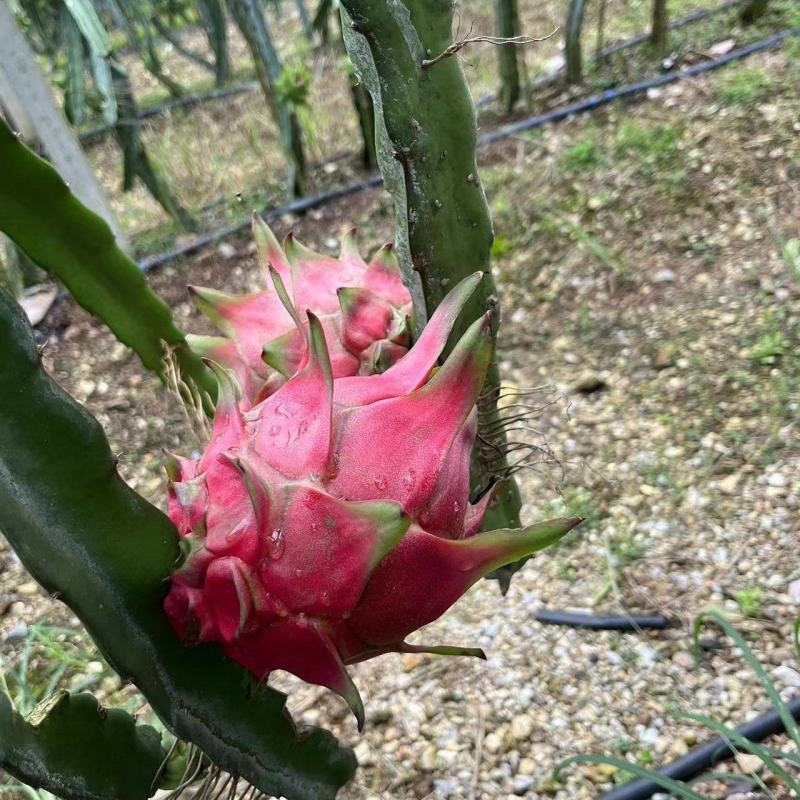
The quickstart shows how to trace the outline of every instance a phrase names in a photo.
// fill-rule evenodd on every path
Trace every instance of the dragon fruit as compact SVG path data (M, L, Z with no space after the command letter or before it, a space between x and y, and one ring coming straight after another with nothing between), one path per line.
M318 317L324 331L334 378L384 371L407 352L409 340L408 320L411 313L411 296L402 281L398 263L391 244L384 245L367 265L360 256L355 241L355 230L349 231L343 238L340 257L335 259L311 251L289 234L282 248L266 223L255 214L253 228L261 265L265 274L267 289L245 295L232 295L206 288L188 287L199 309L224 333L226 337L189 335L186 339L193 350L233 371L248 403L257 402L267 396L294 374L304 354L307 334L281 301L268 278L268 267L275 269L293 296L293 306L301 316L310 311Z
M460 309L481 280L481 272L464 280L446 297L408 354L382 374L334 378L324 325L312 312L303 323L293 308L277 271L272 272L276 290L303 334L306 348L294 375L268 397L243 412L234 374L212 363L221 387L210 441L199 461L172 458L169 464L169 516L183 538L187 557L174 573L164 607L172 626L187 643L217 642L231 658L262 680L277 668L340 693L363 726L364 706L345 666L388 652L424 652L483 656L478 648L409 645L405 637L443 614L481 575L551 544L579 523L580 519L558 519L522 529L478 532L492 491L473 505L469 500L469 464L476 433L476 402L493 355L489 314L472 324L441 367L434 368Z

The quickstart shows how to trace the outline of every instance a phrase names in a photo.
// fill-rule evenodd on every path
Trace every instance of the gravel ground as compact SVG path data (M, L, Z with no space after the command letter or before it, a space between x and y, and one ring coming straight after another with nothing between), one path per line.
M588 518L580 531L521 570L504 599L494 582L480 581L450 613L413 639L482 646L488 661L389 654L352 670L369 712L363 737L338 698L279 675L301 720L329 726L355 747L362 768L344 798L589 798L621 778L611 767L574 767L559 785L550 776L558 760L577 753L607 753L657 765L683 754L707 733L671 717L674 710L694 710L737 725L769 706L751 671L718 629L708 626L698 661L691 652L691 620L709 605L724 609L738 625L785 696L800 694L800 672L790 629L800 610L800 560L798 554L800 363L800 275L793 275L771 232L800 236L800 114L794 61L773 53L725 73L678 86L623 114L615 109L508 143L487 156L484 172L503 246L495 249L507 320L500 353L509 391L548 386L533 396L542 406L528 435L543 446L540 462L520 474L529 520L568 511ZM180 408L109 334L70 304L62 304L42 333L47 363L58 379L102 420L129 482L154 500L163 497L160 446L188 453L194 446ZM202 329L181 288L186 281L242 289L251 278L249 244L242 241L151 277L188 330ZM4 659L15 665L27 627L38 621L71 626L70 613L42 594L5 548L0 609ZM373 193L294 222L300 237L323 248L353 219L363 219L362 240L374 247L388 234L389 204ZM617 612L660 612L671 620L666 631L629 634L591 632L540 626L532 615L541 606ZM137 696L106 673L99 659L69 681L97 673L99 696L137 708ZM753 69L769 77L771 90L739 103L730 87L751 82ZM576 147L589 140L596 144L590 165ZM667 125L676 139L654 151ZM30 669L44 669L48 657L40 652ZM716 785L708 794L721 797L733 790ZM646 133L643 140L631 135L633 123Z

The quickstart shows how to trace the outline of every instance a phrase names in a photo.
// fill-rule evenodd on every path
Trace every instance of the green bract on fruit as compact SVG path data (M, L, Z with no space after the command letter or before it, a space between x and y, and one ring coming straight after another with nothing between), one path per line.
M219 642L229 656L260 678L279 668L340 693L363 724L363 707L345 665L395 650L481 655L481 650L452 647L415 647L404 642L409 634L442 615L481 575L551 544L581 521L562 518L524 529L479 532L492 492L470 504L469 465L477 427L476 403L493 354L488 315L474 322L440 368L434 369L457 315L482 278L479 272L461 282L442 302L410 352L382 374L335 378L323 324L311 313L302 321L290 302L278 271L272 270L275 290L296 322L304 345L295 374L269 397L242 411L234 375L215 365L221 389L210 443L199 461L175 459L170 465L169 515L187 544L187 558L174 574L165 607L173 626L189 642Z
M289 233L282 248L265 222L256 216L253 227L267 288L247 295L231 295L205 288L189 287L198 307L228 337L188 336L187 341L193 350L233 371L242 390L245 402L256 402L270 394L295 373L306 349L307 323L293 319L294 308L304 319L308 311L317 316L324 331L334 378L381 372L407 352L409 341L408 318L411 312L411 297L403 283L392 245L382 247L368 264L359 256L353 229L343 239L340 257L336 259L315 253L302 245ZM284 305L273 288L267 273L268 264L276 271L292 296L292 309Z

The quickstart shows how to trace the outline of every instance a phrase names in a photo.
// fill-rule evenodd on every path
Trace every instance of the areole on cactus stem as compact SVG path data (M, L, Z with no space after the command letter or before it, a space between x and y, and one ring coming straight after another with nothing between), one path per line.
M472 324L440 368L435 367L460 310L481 281L481 272L464 279L446 296L409 352L380 374L338 373L330 352L348 339L343 333L361 311L327 326L311 306L324 293L335 294L339 280L310 268L306 274L288 273L282 251L262 222L258 227L276 297L293 325L291 355L292 375L270 391L256 390L249 398L241 385L244 366L228 360L225 367L209 360L221 386L210 441L199 460L169 458L169 515L183 539L186 556L174 573L164 607L173 626L187 643L216 642L237 662L262 680L278 668L341 694L363 727L364 707L345 666L388 652L423 652L484 657L480 648L409 645L405 637L441 616L479 577L555 542L582 521L578 518L557 519L521 529L480 532L482 518L493 492L488 490L475 505L470 503L469 465L476 434L476 403L492 358L493 343L488 314ZM370 293L384 280L394 293L395 309L403 308L392 270L364 268L358 266L343 276L360 275ZM250 360L259 343L238 330L236 342ZM381 343L385 327L369 323L356 327ZM372 320L376 314L371 296L361 307ZM253 308L272 308L273 301L251 301ZM295 302L289 298L285 279L291 274ZM318 282L313 290L303 285L306 275ZM259 329L273 335L263 319Z

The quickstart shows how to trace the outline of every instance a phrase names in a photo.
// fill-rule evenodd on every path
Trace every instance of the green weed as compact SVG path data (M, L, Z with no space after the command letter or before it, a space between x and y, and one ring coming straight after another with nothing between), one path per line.
M716 94L720 101L726 104L745 107L760 101L766 97L772 85L772 77L759 68L749 67L739 69L722 75L716 90Z
M569 487L564 491L563 500L568 516L581 516L584 520L583 527L588 528L597 526L603 517L605 516L590 491L582 487Z
M716 623L729 636L755 674L779 715L793 747L789 752L771 746L750 741L736 730L705 715L696 713L675 713L676 718L705 726L727 742L734 754L745 753L757 756L761 767L746 777L769 797L775 796L766 784L768 777L759 775L760 771L768 772L791 793L800 794L800 781L797 777L797 769L800 765L800 729L768 674L740 633L719 612L711 610L699 615L694 624L694 637L696 646L702 626L708 621ZM713 781L735 782L742 780L742 774L711 772L702 775L690 784L674 780L650 768L651 759L642 756L645 751L638 751L634 761L614 756L587 754L576 755L564 760L555 768L553 780L557 782L565 768L575 764L590 764L614 767L621 773L651 781L673 796L685 800L707 800L705 796L694 789L693 785ZM795 628L795 639L800 635L800 621Z
M751 359L767 365L774 364L786 351L787 347L787 343L783 333L779 330L770 330L761 335L755 344L749 351L749 356Z
M513 245L511 238L504 234L497 234L494 239L492 244L491 253L492 257L498 259L502 258L512 251Z
M771 230L776 247L789 272L790 276L795 280L800 282L800 238L787 238L779 228L775 219L768 209L763 212L763 216ZM800 50L797 55L800 59Z
M615 750L622 755L624 755L632 751L635 747L634 741L626 737L620 737L615 744Z
M587 531L598 526L600 522L606 515L590 492L583 487L567 487L556 500L546 503L541 510L541 517L578 516L585 520L581 525L562 539L555 547L557 549L561 547L569 547L577 543ZM566 578L566 574L560 576Z
M89 662L99 662L99 655L87 641L82 631L40 624L35 624L29 628L15 667L6 671L5 675L13 702L20 713L26 715L43 699L52 694L57 688L71 677L81 675L86 676L71 688L76 691L80 691L101 682L109 672L105 664L100 671L86 675Z
M755 587L741 589L735 593L735 599L743 616L750 618L758 618L761 614L761 590Z
M603 163L603 157L595 142L591 139L584 139L566 150L563 155L563 160L565 168L574 172L582 172L587 171Z
M800 282L800 239L790 239L782 242L781 255L794 279Z
M641 542L637 542L633 533L629 531L627 531L611 539L609 543L609 549L615 568L620 569L641 558L646 552L646 546Z
M606 267L613 274L625 280L633 280L633 273L617 255L599 241L592 233L579 223L566 216L558 216L555 221L570 231L578 242L583 245L586 250Z
M628 158L634 155L643 165L654 168L662 167L677 156L680 131L674 126L667 123L660 123L650 126L645 126L635 120L628 119L621 124L616 136L614 146L614 153L619 158Z

